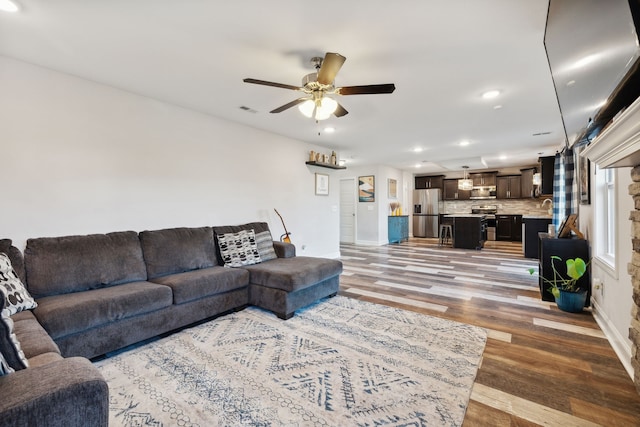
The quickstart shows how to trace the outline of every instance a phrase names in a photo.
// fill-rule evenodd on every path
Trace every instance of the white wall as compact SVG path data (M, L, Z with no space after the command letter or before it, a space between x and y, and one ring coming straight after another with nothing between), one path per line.
M309 150L319 147L257 130L109 87L0 56L0 137L4 182L0 220L0 238L11 238L20 249L29 237L52 236L172 227L237 224L252 221L268 221L275 239L284 231L273 209L277 208L283 216L299 255L337 257L339 253L338 179L333 171L305 165ZM314 172L330 174L330 196L314 196Z
M383 245L388 243L388 218L391 202L400 202L405 215L410 207L409 196L411 193L412 183L406 181L407 175L400 170L384 165L374 165L372 166L349 167L340 173L340 178L355 178L357 186L357 177L371 175L375 176L375 195L374 202L357 202L356 210L357 224L355 240L357 244L370 245ZM397 183L397 198L388 198L388 179L395 179Z
M594 209L597 209L595 197L595 166L591 164L591 205L579 205L579 217L580 229L591 243L592 259L591 271L592 283L592 303L594 316L605 333L628 372L631 374L631 342L627 335L631 323L632 289L631 278L627 272L627 265L631 262L633 250L631 240L631 222L628 215L634 210L633 198L629 195L628 188L631 183L630 168L615 169L617 218L615 222L617 226L616 264L615 271L606 267L595 258L594 243L597 236L595 232ZM596 289L597 281L602 281L600 288Z

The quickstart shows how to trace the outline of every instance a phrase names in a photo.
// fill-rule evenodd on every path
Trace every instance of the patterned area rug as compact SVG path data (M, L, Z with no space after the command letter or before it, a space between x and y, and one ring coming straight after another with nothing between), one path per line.
M96 363L108 382L110 390L110 426L441 426L458 426L462 423L486 340L486 333L482 328L338 296L298 311L292 319L283 321L268 312L253 307L214 320L119 354Z

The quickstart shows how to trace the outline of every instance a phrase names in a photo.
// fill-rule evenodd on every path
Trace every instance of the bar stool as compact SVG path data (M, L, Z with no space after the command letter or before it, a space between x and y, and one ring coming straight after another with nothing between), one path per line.
M452 243L453 236L452 235L452 226L449 224L442 224L440 225L439 236L439 246L447 245Z

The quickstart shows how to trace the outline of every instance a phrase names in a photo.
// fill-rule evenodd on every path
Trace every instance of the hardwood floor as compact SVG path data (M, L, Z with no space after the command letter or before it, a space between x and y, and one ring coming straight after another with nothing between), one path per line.
M408 242L378 247L341 244L341 251L344 267L339 294L346 296L401 308L483 327L488 331L488 339L463 426L640 426L640 397L627 373L589 311L578 314L561 312L554 304L540 300L537 276L528 275L528 267L537 267L537 260L523 258L520 244L505 242L490 242L480 251L438 247L436 239L412 239Z

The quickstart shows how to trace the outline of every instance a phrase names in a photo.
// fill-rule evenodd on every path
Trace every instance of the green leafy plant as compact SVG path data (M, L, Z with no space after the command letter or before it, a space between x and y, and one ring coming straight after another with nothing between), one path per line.
M566 260L566 273L563 275L557 270L556 261L562 262L561 258L557 256L551 256L551 263L553 274L553 279L548 279L542 276L542 280L551 286L547 289L555 296L553 297L558 298L561 290L569 292L577 292L581 291L576 282L585 274L589 262L585 262L582 258L578 257ZM527 269L532 276L535 272L534 268Z

